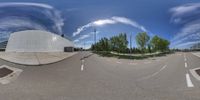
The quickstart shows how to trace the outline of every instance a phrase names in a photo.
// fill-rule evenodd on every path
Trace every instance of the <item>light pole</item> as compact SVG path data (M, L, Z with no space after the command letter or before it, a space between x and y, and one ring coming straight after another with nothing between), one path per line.
M96 28L94 28L94 42L96 45Z
M93 32L94 36L94 51L96 51L96 28L94 26L94 34Z
M130 54L132 53L132 49L131 51L132 47L132 35L130 33Z
M86 48L85 45L85 40L83 45L84 45L83 49L84 47L84 52Z

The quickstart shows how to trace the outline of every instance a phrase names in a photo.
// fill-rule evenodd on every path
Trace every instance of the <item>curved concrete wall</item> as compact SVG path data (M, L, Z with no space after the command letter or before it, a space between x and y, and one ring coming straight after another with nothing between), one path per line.
M70 41L60 36L49 32L37 30L28 30L26 31L22 31L13 33L10 35L6 49L6 52L62 52L64 51L64 47L74 47L74 44Z

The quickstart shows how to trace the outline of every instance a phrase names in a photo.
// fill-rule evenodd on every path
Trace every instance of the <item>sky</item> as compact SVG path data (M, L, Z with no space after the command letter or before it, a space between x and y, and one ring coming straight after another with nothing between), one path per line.
M137 47L135 40L135 37L138 32L147 32L150 37L157 35L170 41L171 42L170 47L173 48L190 48L192 45L200 42L200 0L122 0L57 0L0 0L0 42L8 40L10 34L17 31L28 30L32 29L49 31L56 34L65 34L65 37L73 41L76 46L83 47L85 43L85 48L89 48L92 43L95 43L93 38L94 34L93 30L96 29L97 33L97 40L103 37L109 38L120 33L126 33L128 37L132 35L132 47Z

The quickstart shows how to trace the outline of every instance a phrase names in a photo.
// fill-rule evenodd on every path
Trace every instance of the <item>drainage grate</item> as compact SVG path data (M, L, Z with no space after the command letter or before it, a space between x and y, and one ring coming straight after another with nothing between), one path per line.
M1 67L3 68L0 68L0 78L4 77L12 73L14 71L12 70L11 70L5 67Z

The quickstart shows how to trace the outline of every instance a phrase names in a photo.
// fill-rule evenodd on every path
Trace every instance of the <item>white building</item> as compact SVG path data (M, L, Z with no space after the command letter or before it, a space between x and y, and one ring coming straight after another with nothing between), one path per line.
M72 49L73 49L74 45L71 41L58 35L49 32L38 30L25 30L27 31L23 31L12 33L9 38L6 48L5 52L64 52L64 48L69 50ZM66 47L68 48L65 48Z

